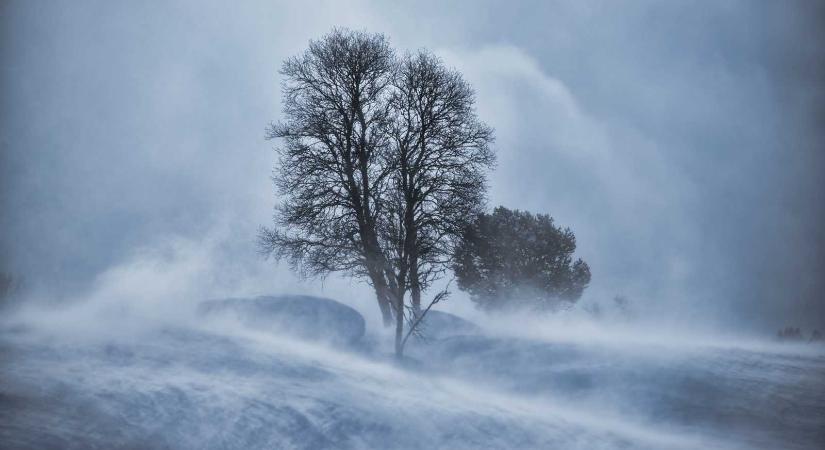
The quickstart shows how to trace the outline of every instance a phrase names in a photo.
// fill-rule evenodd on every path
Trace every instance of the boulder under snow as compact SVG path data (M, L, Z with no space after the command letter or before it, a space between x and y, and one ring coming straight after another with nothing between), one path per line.
M360 341L365 332L365 322L363 316L354 309L337 301L326 298L302 295L282 295L280 296L261 296L253 298L235 298L205 301L200 305L200 312L209 315L227 315L236 319L246 325L260 329L265 329L306 339L323 341L339 344L352 344Z
M444 312L431 310L427 313L419 326L422 335L427 339L441 339L454 336L479 334L480 328L475 324L458 316Z

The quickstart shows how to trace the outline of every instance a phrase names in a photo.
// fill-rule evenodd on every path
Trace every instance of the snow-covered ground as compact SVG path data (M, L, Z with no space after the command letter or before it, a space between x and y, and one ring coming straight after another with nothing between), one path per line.
M815 345L797 346L691 343L603 336L525 335L486 328L465 334L430 332L435 338L411 344L408 360L400 365L386 352L385 338L369 330L359 344L335 345L282 335L262 325L252 326L237 318L195 316L188 321L136 319L123 323L115 318L81 326L67 322L62 327L59 312L41 321L6 318L0 331L0 448L183 448L187 449L446 448L651 448L821 448L825 439L825 353Z

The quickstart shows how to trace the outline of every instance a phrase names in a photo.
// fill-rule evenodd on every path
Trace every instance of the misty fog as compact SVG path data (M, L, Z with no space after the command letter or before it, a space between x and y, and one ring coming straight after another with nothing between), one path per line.
M0 272L9 279L0 303L0 447L5 448L820 448L825 441L825 343L813 333L825 331L825 170L823 5L811 3L503 2L226 2L117 3L101 1L35 3L10 1L0 4L0 87ZM576 233L576 255L588 263L593 277L579 300L548 313L483 311L446 276L424 294L426 299L447 286L451 294L428 315L400 361L392 356L392 330L383 325L370 284L340 274L304 279L285 264L262 256L256 240L260 227L271 225L277 197L270 178L279 160L265 134L266 124L283 119L281 64L336 27L384 34L399 51L429 50L473 86L478 116L495 130L496 167L488 173L488 205L545 213Z

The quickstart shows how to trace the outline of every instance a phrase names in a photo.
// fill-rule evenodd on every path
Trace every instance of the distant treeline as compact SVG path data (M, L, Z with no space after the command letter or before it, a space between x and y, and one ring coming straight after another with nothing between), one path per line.
M803 333L799 327L785 327L784 329L780 329L777 333L777 338L781 341L804 341L806 340ZM812 342L823 340L822 333L817 329L811 331L810 335L807 341Z

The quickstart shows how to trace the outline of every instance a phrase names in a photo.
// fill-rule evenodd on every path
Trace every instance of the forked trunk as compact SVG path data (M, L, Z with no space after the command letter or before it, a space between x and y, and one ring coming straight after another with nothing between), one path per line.
M392 310L394 298L390 287L382 269L385 265L373 230L364 230L362 234L365 244L364 250L366 257L367 272L376 293L376 297L382 316L384 326L387 327L391 326L393 314Z

